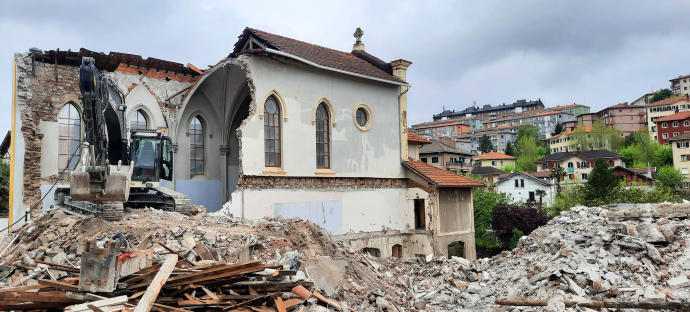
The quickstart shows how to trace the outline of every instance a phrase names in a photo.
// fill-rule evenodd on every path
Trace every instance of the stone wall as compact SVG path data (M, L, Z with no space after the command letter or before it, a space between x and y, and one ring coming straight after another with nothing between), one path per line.
M287 177L265 176L242 176L238 185L240 189L264 189L269 188L292 189L334 189L338 188L353 189L399 188L407 188L407 179L385 178L365 178L343 177Z
M42 120L56 122L58 113L64 104L71 101L79 104L78 67L49 64L36 61L32 62L31 57L27 54L19 54L15 56L17 64L17 108L21 116L22 123L21 132L26 143L24 162L24 204L31 207L31 214L35 216L41 210L41 143L43 135L38 128Z

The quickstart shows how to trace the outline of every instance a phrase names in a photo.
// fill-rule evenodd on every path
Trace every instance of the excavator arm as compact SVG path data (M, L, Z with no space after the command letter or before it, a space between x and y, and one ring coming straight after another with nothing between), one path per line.
M71 174L70 192L72 199L97 203L108 202L126 202L129 195L129 184L133 170L128 160L125 112L125 107L122 94L111 79L101 74L96 67L94 59L90 57L84 57L80 66L79 83L83 108L81 113L84 126L84 141L82 145L80 162L77 168ZM110 163L116 160L116 164Z

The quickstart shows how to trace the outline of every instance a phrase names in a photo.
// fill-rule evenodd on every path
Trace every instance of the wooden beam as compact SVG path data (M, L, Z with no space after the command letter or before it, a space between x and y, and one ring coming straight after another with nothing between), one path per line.
M38 283L42 285L45 285L56 288L75 292L79 291L79 287L75 285L59 282L50 280L40 279L39 278Z
M71 266L58 264L45 261L36 259L34 261L37 263L45 264L51 267L56 270L75 273L80 273L80 269Z
M64 303L68 304L82 302L76 299L70 298L63 296L49 295L45 295L40 293L26 292L21 292L17 293L0 293L0 302L9 301L20 301L43 302Z
M17 287L13 288L0 289L0 293L13 292L22 292L30 290L45 288L51 287L46 285L42 285L38 284L40 285L34 285Z
M87 306L91 311L96 312L104 312L103 310L97 307L92 304L87 304Z
M179 258L193 266L197 265L194 261L190 261L179 252L166 245L161 241L159 241L155 242L165 249L177 255Z
M279 312L287 312L285 304L282 299L283 298L277 297L276 297L274 301L275 301L276 308L278 311Z
M126 304L128 300L126 295L115 297L102 299L95 301L69 306L65 308L65 312L91 311L88 305L92 305L99 308L104 309L105 307L117 305Z
M144 294L135 308L133 312L149 312L159 293L164 284L165 284L177 263L178 257L175 253L175 255L169 255L162 264L160 269L154 278Z

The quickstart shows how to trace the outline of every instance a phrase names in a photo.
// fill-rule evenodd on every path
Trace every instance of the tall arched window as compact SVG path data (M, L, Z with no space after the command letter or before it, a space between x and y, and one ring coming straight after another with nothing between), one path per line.
M131 114L130 119L130 128L133 129L147 129L148 127L148 120L146 115L144 111L140 109Z
M316 131L316 160L317 168L330 168L330 129L329 124L330 118L328 109L325 103L321 102L316 111L315 121Z
M204 125L202 121L200 116L197 116L192 119L189 126L190 148L190 173L199 175L204 173Z
M281 167L281 140L280 105L274 96L269 96L264 105L264 126L265 148L265 166L270 167Z
M72 103L68 103L61 108L58 114L59 139L58 152L58 165L60 170L65 168L74 169L78 163L80 158L81 128L81 121L79 112Z

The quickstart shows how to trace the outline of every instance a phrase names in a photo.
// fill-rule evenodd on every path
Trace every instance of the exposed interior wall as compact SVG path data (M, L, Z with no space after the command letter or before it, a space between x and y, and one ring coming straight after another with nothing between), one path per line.
M392 257L393 246L398 245L402 245L402 258L413 258L419 256L425 256L434 252L432 244L433 238L430 234L416 233L398 233L392 234L376 233L372 233L366 237L355 237L351 238L346 235L338 237L334 237L334 240L344 241L345 245L353 249L358 250L366 248L375 248L381 251L381 257Z
M282 168L287 176L316 176L316 166L315 127L312 123L312 112L315 102L323 97L327 98L333 107L332 117L337 125L331 127L331 169L336 176L401 178L404 174L400 161L400 129L389 125L399 125L398 86L385 84L315 69L299 64L286 64L267 57L241 57L240 61L245 62L250 73L255 89L255 104L262 107L265 97L274 89L285 102L282 121ZM257 155L242 158L242 167L244 175L264 175L264 120L260 119L258 112L249 116L242 130L242 155ZM354 124L354 108L361 103L367 104L371 110L372 128L367 131L361 131Z
M439 226L438 233L442 234L473 230L473 225L472 194L470 188L438 188L439 204Z
M157 100L151 92L147 88L144 84L139 84L126 94L125 99L125 104L127 105L126 116L127 120L130 121L133 113L139 110L143 110L146 115L149 129L156 129L167 128L168 126ZM131 129L128 123L126 128Z
M473 260L476 259L476 252L474 235L474 231L470 231L472 232L458 234L444 235L439 235L435 236L434 240L434 244L436 247L436 255L448 256L448 245L453 242L459 241L464 244L464 255L463 257L469 260Z
M403 188L343 190L327 190L299 189L291 190L275 189L242 189L235 191L232 195L232 204L229 212L238 217L253 219L258 219L269 216L298 217L315 222L333 235L340 235L352 232L372 232L385 230L398 231L406 233L414 228L414 212L409 208L406 197L407 189Z

